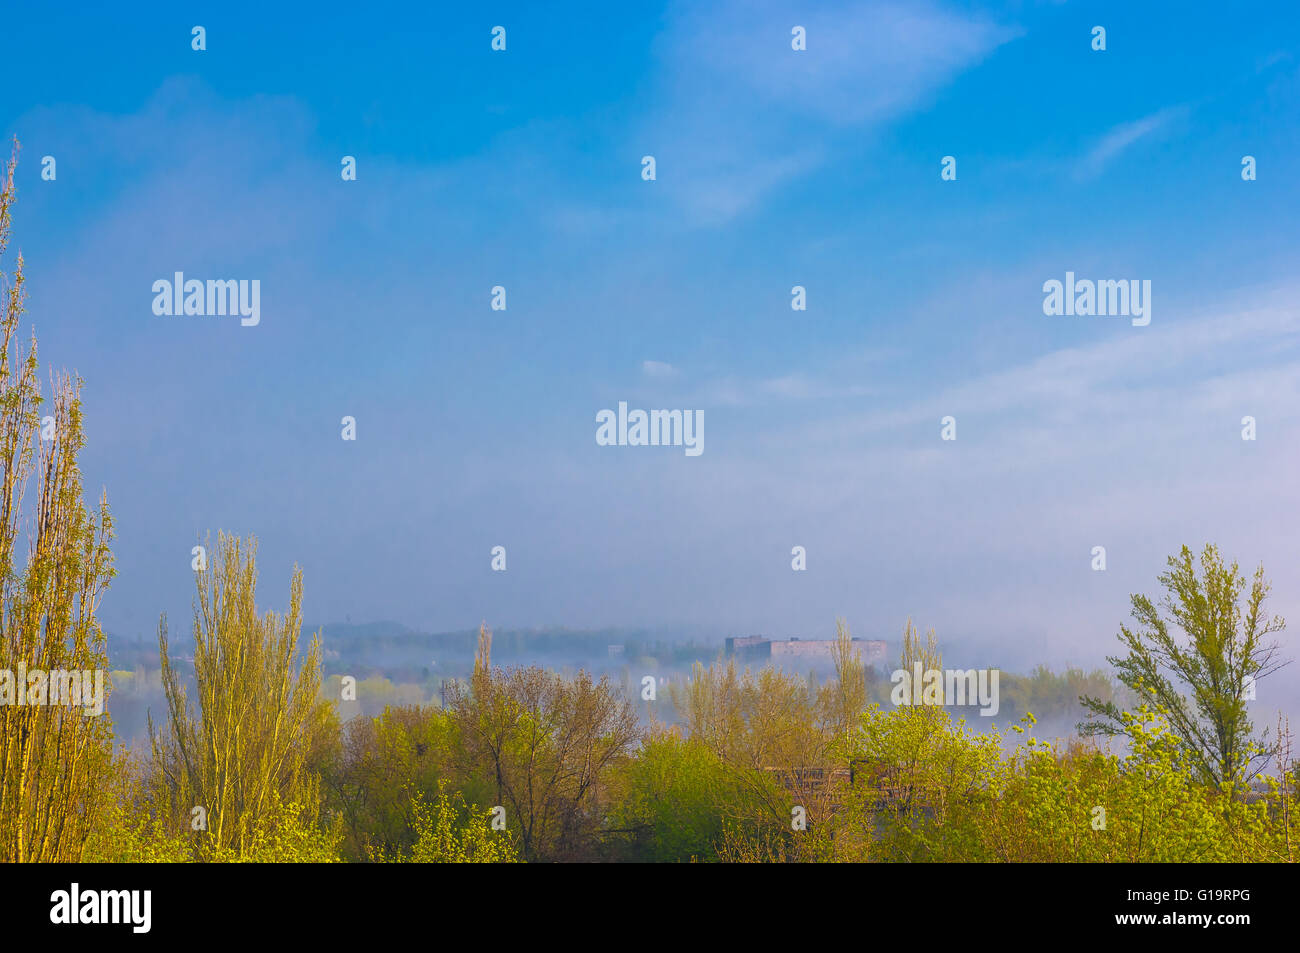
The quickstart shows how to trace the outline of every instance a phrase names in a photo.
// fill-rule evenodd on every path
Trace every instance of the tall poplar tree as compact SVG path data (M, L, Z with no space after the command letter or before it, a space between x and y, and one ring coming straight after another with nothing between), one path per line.
M0 334L0 620L0 862L78 861L112 769L112 731L107 713L95 715L69 698L54 699L50 682L41 689L41 678L58 671L90 673L107 693L106 641L95 612L114 573L109 545L113 527L104 495L93 513L85 507L78 456L84 444L79 379L64 373L51 376L52 401L41 397L35 339L24 349L17 333L24 306L23 256L19 253L11 276L2 268L10 237L18 146L16 139L0 188L0 299L4 300ZM26 539L26 557L18 551L21 538Z

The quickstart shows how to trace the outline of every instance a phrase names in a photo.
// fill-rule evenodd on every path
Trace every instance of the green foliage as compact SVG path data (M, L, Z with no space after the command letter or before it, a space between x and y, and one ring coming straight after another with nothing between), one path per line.
M160 663L169 711L164 732L156 732L150 720L153 801L173 828L184 829L197 807L206 812L207 825L194 833L194 849L198 858L224 860L245 856L275 856L278 852L304 850L315 860L321 852L298 836L299 814L319 815L318 767L338 726L331 706L320 697L320 646L314 638L304 659L297 654L301 623L302 577L296 570L291 583L289 610L282 616L269 612L259 616L256 605L256 543L221 534L213 567L196 572L198 594L194 625L195 712L169 656L165 618L159 628Z
M634 709L604 676L597 681L584 671L569 678L534 666L510 670L494 669L490 663L491 633L482 627L473 675L467 688L458 687L449 700L460 741L462 774L493 785L492 803L505 807L512 829L517 827L521 855L527 859L560 860L591 859L600 852L601 806L611 771L630 753L639 734Z
M24 350L18 329L25 299L22 254L17 255L11 275L0 267L0 862L77 862L112 775L112 727L107 713L87 714L84 695L58 703L17 704L18 672L97 671L104 694L108 693L106 640L96 616L101 599L115 573L109 545L113 525L104 494L93 512L85 506L78 458L84 445L79 379L65 374L52 375L52 401L42 397L35 336ZM0 178L0 264L9 244L18 144L14 140L13 153ZM42 417L51 419L55 440L42 439Z
M445 790L440 790L431 802L417 794L411 798L412 826L415 836L414 844L409 854L384 855L381 851L374 859L419 863L519 863L518 851L509 829L495 831L492 826L493 812L467 803L458 791L448 795Z
M84 860L88 862L128 863L184 863L199 860L220 863L326 863L339 861L340 834L322 828L315 822L313 812L294 803L284 804L275 801L253 826L250 836L241 847L209 848L200 856L196 851L193 836L169 830L166 822L150 814L139 805L117 802L108 807L102 816L102 822L87 841Z
M1059 674L1040 664L1029 675L1018 675L1004 671L1000 675L1000 715L1010 721L1015 721L1032 711L1039 720L1069 719L1071 724L1085 713L1081 697L1093 697L1105 704L1123 701L1109 675L1101 669L1088 672L1076 667L1069 667Z
M117 762L97 820L87 836L82 857L83 862L114 863L179 863L193 860L192 840L162 819L151 804L147 785L141 777L140 767L124 750Z
M853 783L844 798L849 808L844 813L848 840L872 859L908 861L931 859L946 835L967 835L951 823L965 812L980 810L996 794L1003 738L995 730L982 735L968 731L963 720L954 724L946 711L938 706L900 707L886 712L874 704L863 714L853 749Z
M1278 791L1284 782L1294 792L1294 776L1271 780L1259 797L1248 800L1233 796L1231 784L1216 788L1203 784L1184 744L1174 735L1165 714L1143 706L1123 718L1131 746L1123 757L1078 744L1062 747L1031 736L1033 717L1012 729L1022 740L1005 754L1004 735L995 730L974 734L942 717L916 718L916 711L868 712L863 719L861 752L869 764L883 766L854 788L845 813L854 820L870 859L890 861L1001 862L1191 862L1294 859L1291 847L1299 833L1293 808Z
M623 848L618 855L624 859L657 862L679 862L716 859L718 846L724 838L727 822L737 823L760 814L760 805L744 803L752 796L738 777L704 744L671 731L658 730L645 739L636 756L620 767L613 785L613 800L610 806L609 827L623 836Z
M1157 603L1142 595L1132 596L1132 614L1138 627L1122 626L1119 638L1128 650L1127 656L1110 658L1119 679L1144 705L1164 713L1190 764L1207 785L1243 784L1256 775L1269 754L1264 738L1256 738L1246 705L1247 686L1282 667L1276 656L1278 646L1266 637L1285 628L1282 617L1268 618L1262 608L1270 590L1262 566L1256 570L1248 593L1237 563L1225 564L1216 546L1206 545L1201 556L1199 576L1191 550L1184 545L1179 555L1168 559L1169 571L1158 577L1167 594ZM1084 733L1133 736L1132 724L1114 702L1088 696L1082 701L1095 718L1079 726Z
M345 828L344 855L358 861L374 853L389 854L410 850L416 841L411 791L417 796L437 794L444 779L458 779L463 790L482 800L489 796L487 786L459 776L457 766L460 761L458 726L451 713L432 706L387 707L377 718L356 717L344 727L342 748L323 773L328 807L343 820Z
M277 793L254 825L251 834L244 843L213 850L205 859L223 863L331 863L340 861L339 847L343 835L340 831L323 828L318 822L319 811L314 804L303 805L296 802L282 802Z

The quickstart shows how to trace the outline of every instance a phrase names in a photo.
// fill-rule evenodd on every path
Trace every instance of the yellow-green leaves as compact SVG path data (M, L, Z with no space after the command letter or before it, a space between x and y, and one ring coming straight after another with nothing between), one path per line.
M298 650L301 622L302 576L296 570L291 582L289 608L283 616L270 611L259 615L256 608L256 543L220 534L214 563L196 575L198 589L193 634L193 661L196 710L170 657L165 619L159 629L160 660L169 716L161 734L152 730L154 801L175 830L190 830L196 858L224 860L280 848L285 839L299 844L295 831L303 823L310 827L319 811L319 781L308 760L321 746L322 736L338 732L331 706L320 698L320 646L314 637L304 656Z

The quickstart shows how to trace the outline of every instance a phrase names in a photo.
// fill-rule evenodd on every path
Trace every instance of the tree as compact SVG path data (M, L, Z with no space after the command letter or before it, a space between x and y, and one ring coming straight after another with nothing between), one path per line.
M513 863L519 860L509 830L493 830L493 812L466 803L460 791L449 795L441 786L437 795L430 803L420 794L412 795L413 829L417 837L409 857L398 855L392 859L417 863Z
M490 658L491 635L484 625L480 630L478 651L468 689L458 685L449 701L454 713L469 772L478 772L495 787L497 805L507 808L507 825L519 827L519 846L526 859L576 859L589 853L600 822L599 800L610 769L629 753L638 736L635 711L628 701L618 695L606 676L595 682L585 671L568 678L534 666L508 670L492 669Z
M905 624L900 661L903 671L907 673L909 679L915 678L915 665L920 662L922 678L928 671L942 671L942 654L938 646L935 630L932 628L927 631L926 641L923 645L918 630L910 617Z
M836 734L845 738L856 728L859 719L868 704L868 689L865 668L860 652L854 644L846 620L839 617L836 621L836 641L832 654L836 676L830 687Z
M677 729L653 726L647 733L635 758L629 760L616 772L609 824L623 838L625 846L617 858L637 862L689 862L715 859L729 822L747 796L744 781L700 741L682 737Z
M304 659L297 653L301 626L302 574L296 568L292 577L289 609L283 617L270 611L259 617L256 608L256 542L221 534L212 567L196 573L198 599L194 623L194 678L198 708L197 716L186 698L185 688L169 657L166 618L159 622L159 653L168 713L165 735L149 726L159 803L176 829L192 829L195 808L202 808L207 822L195 835L196 855L210 860L264 853L268 845L300 842L309 837L319 814L319 781L309 762L322 737L338 729L333 707L321 698L320 641L314 636Z
M1262 565L1256 569L1248 591L1236 561L1226 566L1216 546L1206 545L1200 557L1200 575L1188 546L1167 559L1169 570L1158 577L1166 592L1158 604L1142 594L1132 596L1132 613L1138 627L1121 626L1120 641L1129 649L1127 656L1107 658L1117 671L1117 678L1145 705L1168 719L1173 734L1186 747L1188 759L1201 779L1209 784L1236 786L1256 776L1269 755L1261 739L1256 739L1246 704L1250 687L1287 663L1277 660L1278 645L1266 637L1285 628L1282 617L1269 619L1262 608L1270 590ZM1086 696L1080 701L1095 717L1078 725L1081 732L1091 735L1124 735L1133 738L1133 724L1114 702Z
M329 796L328 803L346 825L348 835L344 849L349 859L365 859L373 854L394 855L409 851L418 837L414 808L418 798L436 796L450 776L458 746L457 727L452 712L433 706L388 706L378 717L356 717L345 725L337 756L321 776ZM461 789L456 792L478 802L495 795L495 788L482 783L472 790Z
M706 668L697 662L685 687L673 686L672 701L686 722L692 744L702 745L735 779L715 808L728 826L720 854L726 859L814 860L826 857L837 834L836 806L847 783L854 735L867 701L866 671L843 619L836 622L837 636L832 652L837 677L821 685L768 665L756 672L737 670L734 658ZM792 828L792 810L800 808L808 827L797 832Z
M99 693L93 707L99 707L108 688L105 638L95 614L114 572L109 546L112 524L104 494L93 516L84 506L78 456L84 444L79 379L63 374L52 379L53 411L43 418L35 338L24 354L16 335L24 306L23 256L19 253L11 279L0 268L0 295L4 300L0 350L0 668L0 862L78 861L112 771L112 732L107 713L87 711L86 691ZM0 190L0 259L8 247L18 147L16 139ZM29 539L25 566L16 567L19 536ZM33 507L25 494L31 477L40 481ZM74 699L70 679L49 677L63 672L80 674Z

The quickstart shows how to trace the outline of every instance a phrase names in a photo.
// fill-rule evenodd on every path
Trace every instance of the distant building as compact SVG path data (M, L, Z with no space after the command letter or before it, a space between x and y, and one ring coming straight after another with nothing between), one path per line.
M726 652L727 656L738 655L749 657L769 657L770 640L763 636L745 636L743 637L727 637L726 642Z
M625 646L622 644L612 644L608 646L608 654L610 658L620 658L624 656L624 652Z
M801 639L775 640L760 636L745 636L726 638L726 654L742 661L760 661L771 660L777 663L787 661L832 662L838 641L833 639ZM887 650L885 641L855 638L851 641L861 654L862 663L872 665L885 660Z

